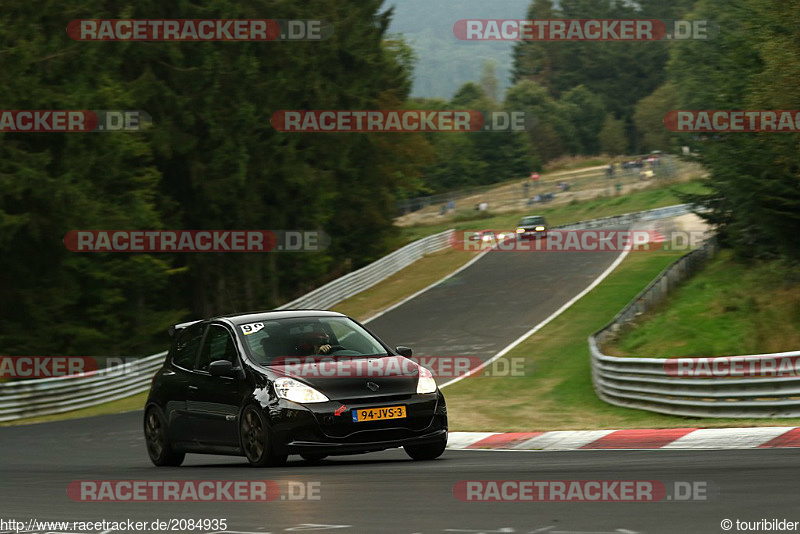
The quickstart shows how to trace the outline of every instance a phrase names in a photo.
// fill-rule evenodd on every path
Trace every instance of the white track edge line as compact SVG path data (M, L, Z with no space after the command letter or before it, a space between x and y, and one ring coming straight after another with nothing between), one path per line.
M391 311L400 306L424 293L471 266L473 264L493 249L488 249L481 252L476 256L460 267L436 281L413 294L395 303L383 310L363 321L362 324L366 324L375 319Z
M507 346L491 358L462 376L457 377L438 387L442 389L472 375L500 358L555 319L598 285L618 267L627 256L631 249L626 248L605 271L602 272L591 284L578 294L571 299L548 317Z

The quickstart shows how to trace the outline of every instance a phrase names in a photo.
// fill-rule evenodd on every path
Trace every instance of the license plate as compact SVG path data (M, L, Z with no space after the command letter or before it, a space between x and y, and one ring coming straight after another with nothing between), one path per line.
M406 417L406 406L395 406L393 407L387 407L363 409L356 409L352 410L352 417L354 422L375 421L380 420L397 419Z

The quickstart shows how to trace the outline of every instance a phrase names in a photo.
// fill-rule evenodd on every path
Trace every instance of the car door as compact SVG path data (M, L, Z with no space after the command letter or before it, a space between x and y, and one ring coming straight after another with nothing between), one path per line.
M188 402L189 387L194 381L194 374L193 369L199 353L206 324L196 323L176 333L174 344L170 353L170 365L164 367L160 373L158 383L163 392L161 396L164 400L164 410L169 430L170 439L176 444L191 443L194 439L191 423L191 417L188 411Z
M193 434L201 445L219 449L235 449L239 447L238 426L238 416L246 391L246 380L237 377L213 376L209 373L209 363L219 360L230 360L236 370L242 368L241 359L231 332L222 324L210 324L194 367L194 377L189 388L188 409L191 415Z

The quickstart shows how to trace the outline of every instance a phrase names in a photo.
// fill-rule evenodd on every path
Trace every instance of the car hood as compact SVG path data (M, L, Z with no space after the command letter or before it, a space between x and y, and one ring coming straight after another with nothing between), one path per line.
M324 394L331 400L342 400L360 398L382 397L415 394L419 375L419 366L411 360L402 356L393 356L361 358L332 356L328 357L315 356L288 359L277 364L274 363L268 367L277 375L290 377L306 383Z

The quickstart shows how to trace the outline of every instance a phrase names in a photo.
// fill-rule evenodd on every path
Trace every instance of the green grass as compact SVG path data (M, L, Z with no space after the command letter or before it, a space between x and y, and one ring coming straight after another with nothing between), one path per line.
M770 425L800 425L800 419L730 419L678 417L613 406L601 401L593 392L587 337L607 323L662 270L679 256L680 252L659 251L650 253L631 254L606 280L551 323L511 351L503 358L525 358L525 376L476 377L465 379L445 389L451 429L455 431L528 431L582 429L761 426Z
M545 216L550 225L559 225L582 220L617 215L662 207L681 203L674 191L685 193L703 193L704 187L700 179L658 188L650 188L617 196L601 197L588 200L550 207L534 206L524 211L494 215L490 213L467 210L459 211L452 220L429 225L413 225L401 229L401 242L406 243L452 228L457 230L510 229L516 225L522 214L536 214Z
M763 261L746 264L735 260L730 251L723 251L697 274L680 286L656 309L642 317L633 328L626 330L619 339L603 348L607 354L622 356L663 357L704 357L791 351L800 349L800 283L796 266L788 265L781 261Z

